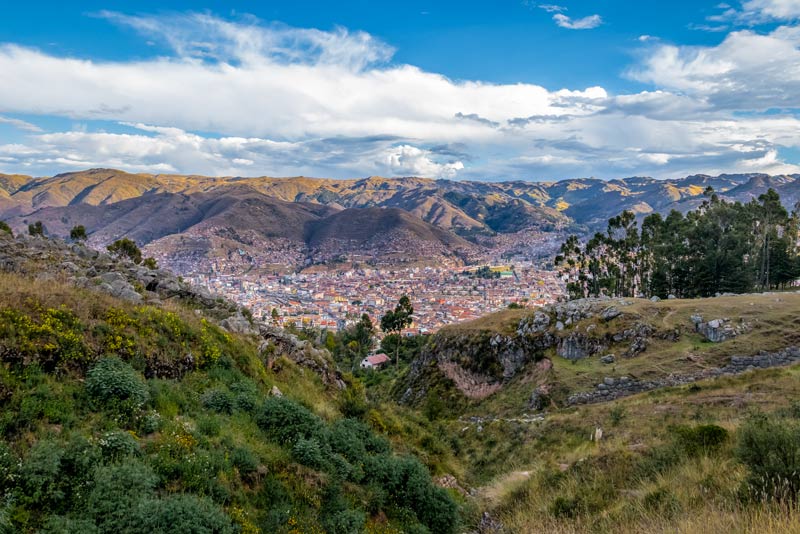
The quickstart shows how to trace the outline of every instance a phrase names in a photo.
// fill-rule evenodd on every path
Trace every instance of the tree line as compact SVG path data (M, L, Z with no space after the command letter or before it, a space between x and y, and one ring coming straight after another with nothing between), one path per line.
M785 209L778 194L772 189L747 203L725 201L709 187L699 208L684 214L674 209L665 217L657 213L646 216L639 227L636 216L630 210L610 219L605 233L597 233L584 244L573 234L562 244L555 263L567 280L567 289L571 299L605 295L619 297L666 297L670 295L680 298L708 297L720 293L739 293L784 288L800 278L800 259L798 255L799 203L791 213Z

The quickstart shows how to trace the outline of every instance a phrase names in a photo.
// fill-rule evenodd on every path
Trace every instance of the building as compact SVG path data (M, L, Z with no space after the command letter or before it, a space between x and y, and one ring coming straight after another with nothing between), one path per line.
M381 353L375 355L366 357L361 361L360 366L363 369L377 369L381 367L386 363L390 362L390 358L385 354Z

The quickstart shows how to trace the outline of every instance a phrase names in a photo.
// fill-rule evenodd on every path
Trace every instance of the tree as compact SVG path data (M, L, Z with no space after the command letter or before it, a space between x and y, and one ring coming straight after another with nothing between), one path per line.
M277 326L279 322L279 313L277 309L278 308L273 307L271 311L271 316L272 322L274 326Z
M0 232L3 232L8 234L13 237L13 233L12 230L8 224L2 221L0 221Z
M142 261L142 254L136 243L128 238L123 238L106 247L108 251L118 257L125 257L131 260L136 264L140 264Z
M70 232L70 239L74 241L83 241L87 239L86 228L82 225L77 225L72 228Z
M674 210L665 218L656 213L644 218L640 231L635 217L630 211L609 219L606 233L597 233L582 246L576 236L570 236L562 246L556 262L566 280L570 298L605 295L623 297L675 295L680 298L706 297L725 292L740 293L788 286L800 276L800 261L797 244L800 231L800 218L796 212L789 215L773 189L746 204L725 201L708 188L698 209L684 214Z
M399 354L402 341L402 330L410 326L413 322L413 315L414 311L409 298L407 295L403 295L394 310L387 311L385 315L381 318L381 330L388 334L396 335L398 339L396 345L395 353L396 365L399 365Z
M35 223L29 224L28 229L30 236L44 236L44 227L41 221L36 221Z

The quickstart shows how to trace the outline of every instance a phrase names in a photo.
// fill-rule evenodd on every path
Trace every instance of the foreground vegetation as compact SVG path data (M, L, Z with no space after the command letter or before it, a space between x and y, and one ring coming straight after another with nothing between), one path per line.
M455 470L451 452L434 437L435 425L402 409L382 410L380 405L368 403L355 379L344 392L323 384L317 375L278 354L265 361L255 336L228 333L211 320L178 303L166 305L133 304L87 290L73 288L62 280L44 281L13 274L0 274L0 492L0 531L63 533L149 532L246 533L457 532L461 511L453 494L434 485L429 471Z

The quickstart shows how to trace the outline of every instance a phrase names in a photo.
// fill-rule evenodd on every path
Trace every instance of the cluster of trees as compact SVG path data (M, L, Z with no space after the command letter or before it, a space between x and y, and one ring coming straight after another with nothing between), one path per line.
M501 275L499 271L494 271L488 266L483 266L472 272L464 270L461 274L470 277L468 278L491 279L499 279Z
M570 236L562 246L555 263L568 278L568 291L571 298L606 295L621 297L645 297L674 295L679 298L705 297L727 292L738 293L786 287L800 277L800 259L798 255L798 209L789 214L781 203L779 195L772 189L748 203L728 202L719 198L709 187L699 208L684 215L674 210L664 218L658 213L645 217L639 229L635 215L628 211L609 220L606 232L596 234L583 245L576 236Z
M367 313L363 313L357 321L336 334L328 332L324 339L324 345L330 350L337 362L341 365L355 369L363 358L369 355L375 345L375 337L378 329ZM408 349L414 352L416 348L404 346L402 332L413 323L414 309L408 296L403 294L394 309L387 310L381 318L379 327L386 335L381 341L381 349L388 354L394 354L395 362L399 364L400 359L406 359ZM274 310L273 319L278 312ZM311 334L310 338L316 337Z

